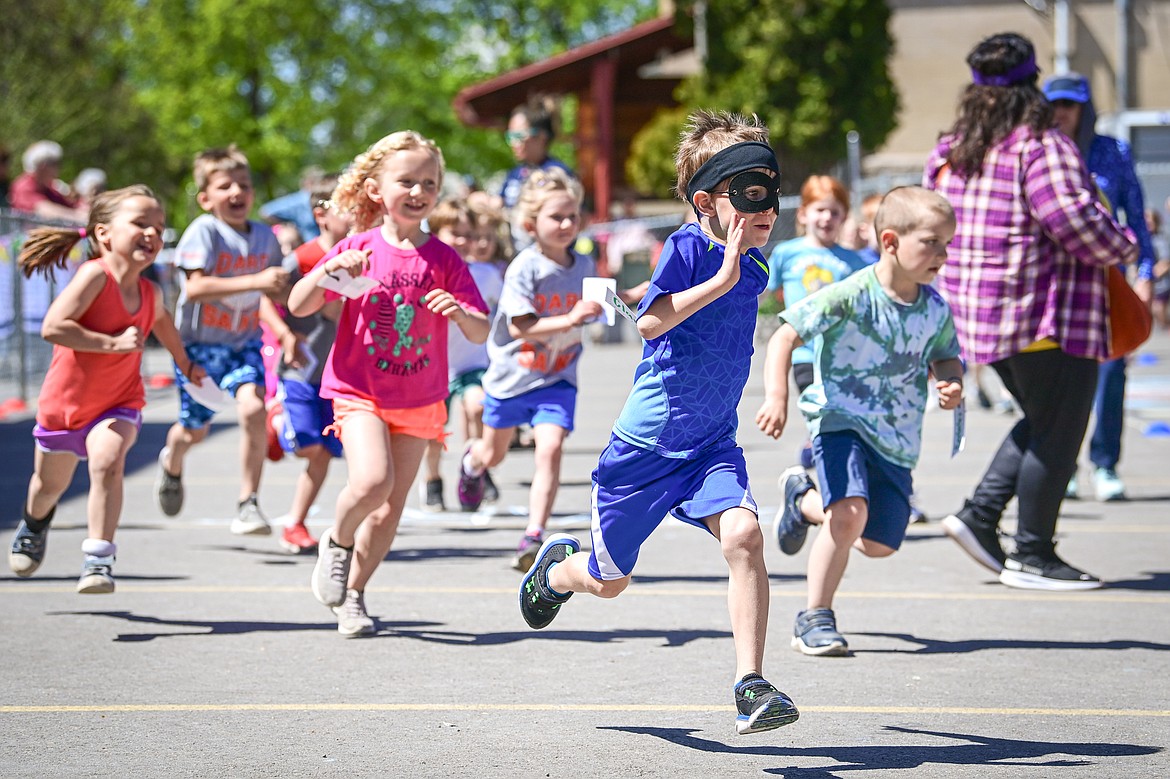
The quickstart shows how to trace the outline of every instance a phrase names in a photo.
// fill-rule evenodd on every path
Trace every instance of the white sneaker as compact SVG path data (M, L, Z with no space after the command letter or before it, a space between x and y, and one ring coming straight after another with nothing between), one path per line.
M367 613L364 601L364 593L353 589L347 589L344 602L333 610L338 615L338 632L345 638L365 637L376 633L375 622Z
M331 545L331 530L326 530L320 537L318 543L318 556L311 582L311 589L317 600L323 604L333 608L340 607L346 600L348 578L353 556L353 550Z
M1097 500L1103 502L1121 501L1125 499L1125 486L1113 468L1097 468L1094 475L1094 480Z
M230 532L237 535L271 535L271 529L270 524L259 508L256 497L254 495L240 504L238 516L231 523Z

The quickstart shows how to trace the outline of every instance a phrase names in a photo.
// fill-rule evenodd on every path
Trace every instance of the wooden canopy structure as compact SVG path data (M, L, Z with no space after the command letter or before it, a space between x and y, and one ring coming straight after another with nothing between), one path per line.
M578 99L577 133L573 139L577 150L577 171L587 192L593 196L595 214L607 219L615 188L624 184L624 168L632 137L649 122L660 108L677 105L672 94L682 75L663 71L658 65L692 48L692 40L676 33L674 16L663 16L463 89L452 102L462 122L469 126L504 127L513 109L537 94L575 95Z

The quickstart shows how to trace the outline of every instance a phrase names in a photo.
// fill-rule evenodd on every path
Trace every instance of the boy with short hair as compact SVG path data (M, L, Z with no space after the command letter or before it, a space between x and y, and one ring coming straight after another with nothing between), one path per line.
M776 218L780 170L768 142L768 130L754 117L700 111L692 115L676 155L679 195L692 206L699 221L682 226L666 242L648 290L638 308L637 328L645 341L642 361L635 372L634 386L593 475L592 553L580 554L580 541L565 533L546 539L519 588L520 611L531 628L545 628L575 591L612 599L628 586L642 544L668 513L718 538L729 569L729 605L737 665L733 694L737 708L737 733L755 733L788 724L799 718L793 702L761 676L770 591L756 504L750 492L743 452L736 442L737 406L749 373L759 296L767 284L768 266L759 248L767 242Z
M276 441L282 450L305 460L305 467L298 479L280 543L285 550L294 554L310 553L316 549L317 543L306 527L307 516L323 485L332 459L343 455L338 437L322 433L333 423L332 402L319 396L324 367L335 339L341 304L339 300L326 303L320 311L302 318L284 313L282 329L277 331L282 353L275 368L278 379L276 403L268 415ZM332 175L318 178L309 193L319 235L298 247L284 259L283 265L293 283L310 272L334 245L347 236L353 226L353 215L338 209L330 199L339 177Z
M792 646L807 655L848 655L848 644L837 630L832 601L854 547L869 557L886 557L898 551L910 517L911 471L918 460L930 372L935 376L941 409L955 409L962 401L962 367L950 308L930 284L946 260L946 248L955 233L955 216L946 199L920 187L898 187L885 196L874 220L881 254L878 262L804 299L779 315L782 325L769 341L765 366L765 401L755 417L762 432L778 439L787 421L789 371L793 349L806 342L814 348L814 382L801 395L799 405L812 435L820 491L801 467L790 468L782 475L783 501L775 532L784 554L799 552L811 524L826 526L816 539L809 558L807 607L797 615Z
M204 366L209 377L223 390L234 395L241 432L241 489L237 516L231 524L231 533L265 535L272 532L256 498L266 451L264 385L264 368L261 353L261 317L279 327L279 315L268 296L282 293L288 285L289 273L280 267L282 256L278 241L269 226L248 219L254 198L248 159L234 146L201 152L193 161L198 203L207 213L197 217L184 232L175 250L176 264L184 272L176 320L188 357ZM167 432L166 445L160 453L156 495L161 511L168 516L176 516L182 509L184 493L181 477L184 459L190 448L206 438L215 411L193 399L176 367L180 407L179 419Z

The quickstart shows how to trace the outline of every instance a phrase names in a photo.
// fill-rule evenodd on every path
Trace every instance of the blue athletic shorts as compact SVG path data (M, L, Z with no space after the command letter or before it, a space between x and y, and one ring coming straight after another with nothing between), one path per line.
M523 424L536 425L546 423L554 424L570 432L574 429L575 407L578 388L567 382L563 381L549 387L536 389L512 398L498 399L486 393L484 403L483 424L496 429L512 428Z
M912 492L911 470L892 463L879 454L852 431L835 431L818 435L812 442L820 490L825 507L849 497L862 497L868 502L868 519L862 534L864 538L898 549L904 539L910 516L910 496Z
M731 508L743 507L758 515L758 508L749 488L746 464L742 449L729 440L702 451L687 459L667 458L612 436L593 473L591 551L588 563L589 573L598 580L620 579L632 573L641 546L668 514L710 532L702 520Z
M285 452L294 453L298 450L314 445L324 446L334 457L342 457L342 444L336 436L322 434L334 421L332 400L320 398L319 386L295 380L283 379L279 383L277 396L283 408L283 420L279 434L280 445Z
M203 367L208 375L224 390L234 397L240 387L247 384L254 384L262 388L265 386L265 370L261 351L262 343L259 338L238 349L222 344L193 343L185 345L185 350L189 358ZM179 423L186 429L198 429L207 425L216 412L194 401L186 391L182 374L176 365L175 373L180 403Z

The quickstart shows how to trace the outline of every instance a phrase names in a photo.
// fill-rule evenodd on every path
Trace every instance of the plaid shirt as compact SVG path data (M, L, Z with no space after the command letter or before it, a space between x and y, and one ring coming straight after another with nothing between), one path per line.
M955 137L944 137L927 160L923 185L944 195L954 208L958 224L947 262L938 276L940 290L952 308L957 334L966 360L986 365L1019 353L1035 342L1048 337L1070 355L1105 360L1108 348L1106 266L1120 262L1134 244L1131 232L1117 224L1097 198L1088 172L1074 143L1053 128L1038 136L1022 125L987 152L980 174L965 179L944 165Z

